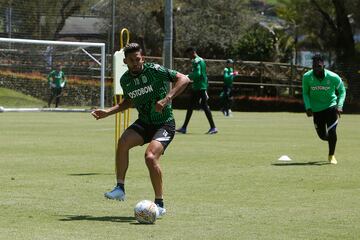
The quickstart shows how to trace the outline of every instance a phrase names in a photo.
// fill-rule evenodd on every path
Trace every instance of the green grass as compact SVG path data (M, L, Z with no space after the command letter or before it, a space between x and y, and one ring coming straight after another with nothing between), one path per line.
M133 219L133 208L138 201L144 199L153 199L153 193L143 158L145 146L134 148L130 155L130 165L126 181L127 199L124 203L104 200L103 192L111 189L114 183L114 117L97 121L85 113L0 113L0 239L140 239L343 239L357 239L360 234L360 197L359 184L360 180L358 151L360 143L359 115L343 115L338 130L337 158L339 165L327 165L327 144L317 138L311 119L302 114L288 113L251 113L235 112L234 118L225 118L218 112L213 112L220 133L210 136L203 134L209 129L204 113L195 111L186 135L177 135L161 160L164 173L165 197L168 214L153 225L140 225ZM178 126L182 123L186 111L175 111ZM282 155L287 155L292 158L292 162L282 163L276 160ZM132 121L136 117L133 110Z
M7 107L7 108L16 107L42 107L47 104L43 101L27 95L8 89L4 88L0 88L0 106Z

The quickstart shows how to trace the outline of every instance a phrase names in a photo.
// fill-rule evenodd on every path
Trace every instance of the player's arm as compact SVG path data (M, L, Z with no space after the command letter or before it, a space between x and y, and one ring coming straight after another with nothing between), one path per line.
M193 68L193 72L188 75L188 76L191 80L195 81L199 79L200 79L202 72L201 74L201 69L200 62L197 62L195 66Z
M304 76L302 80L302 91L303 99L305 106L306 113L308 117L312 116L312 111L310 103L309 89L310 89L309 87L307 78Z
M130 99L124 98L124 100L120 103L110 108L106 109L97 109L91 112L92 115L98 120L106 117L123 111L131 107L132 106L132 102Z
M53 73L52 71L48 74L47 79L49 86L52 80L52 74L53 76L52 72Z
M223 76L224 74L224 80L227 81L232 80L233 76L233 72L232 74L228 68L225 68L224 71Z
M66 86L66 81L67 83L64 72L62 75L62 79L61 86L62 88Z
M336 90L338 94L337 109L338 113L342 113L343 109L343 107L346 95L346 91L343 81L340 79L339 83Z
M172 98L173 99L180 94L185 90L190 81L190 79L185 75L178 72L175 77L173 86L166 96L166 97L161 100L160 100L157 102L155 107L157 112L161 112L164 107L171 102Z

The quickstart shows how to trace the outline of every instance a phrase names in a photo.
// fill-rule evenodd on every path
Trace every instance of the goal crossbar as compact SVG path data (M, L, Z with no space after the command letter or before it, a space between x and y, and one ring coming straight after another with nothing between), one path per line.
M101 61L95 61L100 65L101 69L100 100L100 106L103 110L105 102L105 43L82 42L80 42L60 41L42 40L24 39L6 38L0 38L0 42L17 43L29 44L50 45L65 45L69 46L90 47L100 47L101 49ZM93 56L89 54L88 53L89 57L93 58Z

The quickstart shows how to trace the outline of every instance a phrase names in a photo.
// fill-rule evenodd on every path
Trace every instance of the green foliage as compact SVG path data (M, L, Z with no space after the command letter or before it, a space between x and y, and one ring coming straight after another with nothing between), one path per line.
M199 49L203 50L202 56L206 57L217 58L226 58L233 44L239 41L248 28L258 20L253 13L244 6L247 1L234 1L221 0L217 1L187 1L179 1L178 8L180 10L175 13L176 29L176 41L178 50L183 50L190 45L194 45Z
M79 12L85 0L59 0L55 1L51 0L34 0L30 1L24 0L12 0L10 1L0 0L0 9L6 10L4 9L12 8L12 32L23 38L46 39L54 39L56 35L63 27L67 18L75 13Z
M274 48L275 40L274 38L275 36L265 29L259 26L254 26L248 30L248 31L235 46L234 53L240 59L244 60L265 61L272 61L275 53Z

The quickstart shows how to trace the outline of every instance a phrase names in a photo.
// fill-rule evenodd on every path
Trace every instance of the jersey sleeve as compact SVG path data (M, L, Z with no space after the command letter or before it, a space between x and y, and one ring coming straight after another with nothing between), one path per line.
M346 90L343 82L339 76L337 76L336 80L336 90L338 94L337 104L337 108L340 109L344 108L343 107L346 95Z
M48 74L47 79L49 84L52 80L53 75L54 71L52 71Z
M155 63L155 68L158 74L162 75L166 81L174 82L174 81L176 77L177 72L176 70L168 69L163 66L156 64Z
M201 73L202 75L201 70L200 61L196 60L194 60L193 67L193 72L188 75L191 80L195 81L199 79L200 79Z
M309 89L310 91L309 87L308 78L306 75L304 75L302 81L302 91L303 99L305 107L306 110L311 109L310 99L309 94Z
M232 80L233 76L232 74L231 76L231 72L230 69L226 68L224 68L224 74L223 72L224 80L225 81L227 81Z

